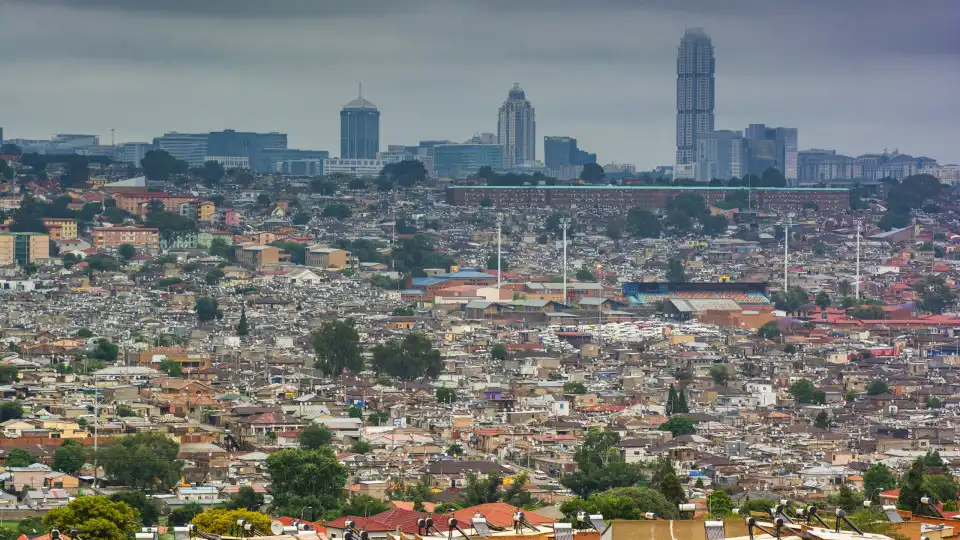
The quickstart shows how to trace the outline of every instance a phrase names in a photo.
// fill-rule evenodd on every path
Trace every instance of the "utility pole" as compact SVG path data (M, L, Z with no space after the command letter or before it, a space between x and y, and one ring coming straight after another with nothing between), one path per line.
M559 219L562 230L563 255L562 266L563 283L562 290L563 296L562 301L565 305L568 299L567 294L567 231L571 223L571 218L567 217L563 217Z
M857 219L856 226L856 266L855 289L855 300L860 301L860 248L861 226L861 221Z
M501 273L502 243L502 234L503 214L498 212L496 219L497 233L497 279L498 301L500 300L500 292L502 280Z
M600 299L601 301L598 305L598 329L597 333L598 341L598 358L601 354L602 346L602 315L603 293L602 265L597 263L596 267L600 286Z
M95 490L98 486L98 449L99 405L99 390L97 384L97 378L94 374L94 395L95 399L94 408L94 453L93 458L94 476L93 486Z

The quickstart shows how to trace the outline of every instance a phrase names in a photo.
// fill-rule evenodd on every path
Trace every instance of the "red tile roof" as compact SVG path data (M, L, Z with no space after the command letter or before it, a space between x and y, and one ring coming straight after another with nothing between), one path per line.
M519 508L500 502L477 505L454 512L454 516L463 524L469 524L474 516L478 512L484 516L489 524L499 527L512 527L513 523L513 515ZM552 523L556 521L531 511L524 511L527 521L534 525L539 525Z

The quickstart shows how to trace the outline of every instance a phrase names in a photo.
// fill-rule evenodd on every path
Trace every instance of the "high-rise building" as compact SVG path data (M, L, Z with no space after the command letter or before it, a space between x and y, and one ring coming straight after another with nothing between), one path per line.
M375 160L379 151L379 126L380 112L374 104L362 97L362 86L358 98L346 104L341 111L341 142L340 159L356 159Z
M695 179L699 182L709 182L715 178L726 181L733 177L741 178L745 163L744 139L740 131L720 130L701 134L697 138L697 158L695 166Z
M745 131L745 137L747 144L747 172L754 175L761 176L763 172L769 168L776 168L785 177L788 185L795 185L798 181L798 165L797 161L798 147L798 128L789 128L783 127L769 128L763 124L750 124Z
M160 137L153 139L153 145L155 149L165 151L175 157L188 163L192 167L198 167L202 165L207 155L208 133L185 133L169 132Z
M16 265L21 266L49 258L49 249L50 239L48 234L30 232L16 232L12 233L0 233L0 266Z
M503 169L503 160L504 154L502 145L497 144L455 144L439 145L434 148L434 169L436 177L445 178L464 179L478 172L481 167L488 166L497 171Z
M812 149L798 153L798 184L803 185L838 180L854 179L854 158L848 156L837 154L836 150Z
M503 148L503 168L508 169L533 163L536 159L535 116L535 111L530 102L526 99L524 91L520 88L519 83L515 83L508 93L507 99L499 109L498 124L498 142Z
M678 50L676 99L677 105L676 146L676 164L692 164L696 161L697 141L698 134L714 131L715 87L715 63L714 50L710 37L700 28L691 28L686 31Z
M558 169L565 166L575 165L583 165L597 162L596 154L587 152L578 148L577 139L563 136L546 136L544 139L544 165L549 169Z

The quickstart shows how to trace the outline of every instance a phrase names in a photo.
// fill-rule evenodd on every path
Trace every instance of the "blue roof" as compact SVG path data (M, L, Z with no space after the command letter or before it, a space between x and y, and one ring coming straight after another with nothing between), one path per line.
M448 280L446 278L432 277L425 277L423 278L413 278L412 283L413 287L424 287L434 285Z
M462 270L460 271L442 276L448 279L479 278L496 278L496 275L490 274L484 272L473 270Z

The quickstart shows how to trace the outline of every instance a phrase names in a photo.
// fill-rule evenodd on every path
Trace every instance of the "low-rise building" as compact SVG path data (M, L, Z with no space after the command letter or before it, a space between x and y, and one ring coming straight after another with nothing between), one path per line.
M159 229L155 228L127 227L99 227L94 229L93 234L93 244L95 249L110 248L116 248L123 244L130 244L136 247L151 249L157 249L159 246L160 238Z
M0 233L0 266L9 266L16 265L21 266L49 258L49 247L50 237L46 234L31 232L13 232L11 233Z

